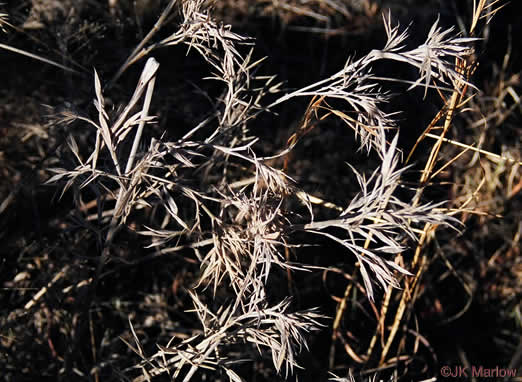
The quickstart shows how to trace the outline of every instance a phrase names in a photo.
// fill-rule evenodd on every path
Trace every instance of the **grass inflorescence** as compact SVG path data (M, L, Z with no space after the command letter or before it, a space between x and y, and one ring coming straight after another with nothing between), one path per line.
M8 73L2 90L0 168L4 181L0 188L0 236L2 240L1 370L6 381L46 377L88 380L272 381L277 380L435 380L446 365L516 367L520 362L520 209L520 71L510 40L500 58L487 55L496 14L509 4L502 1L468 1L460 8L432 0L413 8L397 1L201 1L36 1L0 5L0 45ZM453 337L453 345L439 340L439 335ZM484 62L491 70L476 69ZM429 20L428 27L415 20Z

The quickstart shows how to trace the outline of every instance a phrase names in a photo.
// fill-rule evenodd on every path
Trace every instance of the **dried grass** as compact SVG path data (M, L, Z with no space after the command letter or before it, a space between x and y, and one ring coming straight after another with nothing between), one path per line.
M275 74L264 74L265 59L257 56L255 41L218 20L207 0L168 1L156 23L117 69L100 76L95 68L89 84L93 107L83 114L68 108L54 115L53 125L64 132L60 153L44 164L50 174L44 184L55 185L61 198L72 195L72 210L60 218L59 228L69 235L60 241L60 251L77 250L73 263L43 273L43 288L28 294L24 286L36 285L30 263L5 284L25 305L2 319L2 327L12 328L29 317L47 327L35 330L46 338L62 375L101 379L107 369L117 370L118 378L140 382L166 375L175 380L248 380L256 373L288 379L309 366L299 361L310 339L329 328L332 333L326 371L346 373L347 379L332 374L332 381L354 381L349 363L383 370L404 365L412 361L420 346L431 347L419 330L412 310L424 293L429 267L439 255L450 273L456 277L470 298L475 290L440 247L439 230L444 243L455 243L471 218L490 219L501 192L505 202L520 193L520 161L513 146L496 155L493 148L475 145L521 110L517 74L509 74L505 62L489 98L478 92L472 76L477 63L478 25L502 7L497 1L474 4L467 38L435 19L422 45L410 46L410 28L401 28L389 11L382 14L386 43L361 57L347 56L344 65L332 75L286 92ZM162 116L155 117L155 101L164 90L163 75L169 71L152 56L162 49L195 54L207 70L203 80L215 82L220 94L206 92L210 111L182 131L159 131ZM373 168L356 161L344 164L351 173L350 189L333 192L331 186L310 193L305 182L292 174L292 167L300 164L291 155L327 122L349 128L360 158L373 158ZM414 165L407 165L399 141L403 123L395 109L398 88L432 101L440 95L442 107L409 154L423 168L417 182L410 182ZM175 257L177 269L169 292L177 302L171 310L164 293L137 310L123 308L118 292L105 292L113 276L123 282L126 273L153 285L152 290L168 290L154 274L136 275L152 261L171 263ZM373 2L254 2L271 15L299 15L330 26L335 15L348 19L375 13ZM298 303L301 293L291 293L293 287L305 287L307 277L322 272L325 286L333 273L343 278L331 321L321 307ZM303 98L311 101L286 143L273 145L253 127ZM505 243L483 266L487 268L500 257L511 263L512 274L498 293L505 298L520 291L520 273L516 269L520 224ZM101 328L106 303L119 315L129 318L122 340L139 360L110 360L117 348L112 335ZM425 195L436 180L469 153L473 157L465 170L454 170L452 201ZM473 141L447 138L460 113L466 113L465 125L479 133ZM70 324L64 335L79 341L67 349L55 349L50 330L62 321ZM370 327L362 334L351 335L349 317L363 311ZM72 300L75 305L69 318L67 308L50 311L46 307L53 295ZM395 68L397 64L410 66L416 78L406 78L389 70L385 76L375 74L384 68ZM0 47L66 70L64 65L1 43ZM133 94L119 94L124 76L138 78ZM83 364L73 356L83 347L91 349L91 360ZM0 205L0 213L6 212L16 196L10 193ZM138 310L154 307L158 313L144 320ZM51 264L48 255L35 254L27 247L28 256L44 256L34 264ZM305 252L318 245L315 262L307 262ZM157 339L146 338L148 325L162 332ZM2 333L3 348L12 348L14 339ZM519 314L520 304L510 298L509 309ZM428 156L417 151L430 138ZM333 183L337 174L315 174ZM118 108L112 107L113 97L126 101ZM441 159L442 155L464 148L465 152ZM6 15L0 14L0 26L8 25ZM168 315L174 314L186 324L175 323ZM139 78L132 70L143 65ZM88 346L79 337L88 333ZM354 333L364 325L354 322ZM115 298L104 301L103 292ZM286 283L288 290L276 292Z

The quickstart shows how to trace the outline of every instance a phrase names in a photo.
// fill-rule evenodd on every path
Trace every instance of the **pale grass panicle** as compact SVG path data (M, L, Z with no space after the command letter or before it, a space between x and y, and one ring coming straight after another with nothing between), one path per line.
M358 263L367 298L376 300L376 285L387 291L389 286L401 288L401 278L412 276L410 271L394 261L393 256L404 251L420 237L418 227L428 223L455 227L459 223L438 203L415 204L398 196L407 167L401 167L402 154L399 149L396 114L384 111L383 105L394 101L394 96L386 90L388 82L406 82L413 88L418 86L443 91L467 80L453 68L455 58L466 60L476 39L454 36L452 29L444 30L435 21L423 45L407 49L409 31L393 24L390 13L383 17L387 40L386 45L360 58L348 57L345 65L329 77L279 96L271 102L265 101L282 90L273 76L255 76L263 59L255 59L254 41L215 21L205 0L179 2L171 1L161 17L173 17L172 9L179 7L177 30L161 40L152 43L154 34L162 27L160 22L129 57L113 79L113 84L128 67L155 50L185 43L188 51L196 51L208 66L209 78L222 83L222 94L213 101L212 112L177 140L168 140L161 135L147 141L144 132L155 119L148 114L157 76L162 69L153 58L149 58L127 106L111 121L105 108L104 89L99 75L94 72L96 118L76 117L92 129L95 144L87 158L82 157L74 140L68 140L77 162L73 169L55 169L50 183L62 182L63 190L73 187L80 193L88 186L98 195L111 196L116 202L112 209L99 214L98 223L105 227L101 245L104 249L97 274L99 278L106 261L112 258L112 244L120 227L139 209L155 209L154 218L138 232L150 238L150 245L162 254L193 250L201 269L196 285L190 292L199 327L180 343L161 345L155 354L148 356L141 351L138 336L134 333L138 353L143 360L124 372L138 369L144 373L134 381L145 381L164 372L190 381L196 373L219 369L232 381L243 380L231 369L235 361L227 356L227 350L242 346L269 356L277 373L292 374L298 366L297 354L307 348L306 335L322 328L327 319L316 310L293 311L291 298L269 303L267 285L273 272L311 271L307 264L293 263L285 255L290 248L302 247L308 243L290 244L295 232L326 238L346 249L347 263L352 255ZM352 129L361 149L378 156L382 162L369 177L359 171L355 163L350 164L359 189L355 196L347 197L337 216L330 219L315 218L310 200L315 199L301 188L299 182L271 163L292 151L293 146L264 157L255 151L259 140L249 129L250 122L263 113L273 112L296 97L342 100L344 109L331 112ZM403 62L418 69L418 78L413 80L393 77L378 78L371 67L384 60ZM287 207L305 201L310 216L289 213ZM228 302L217 309L215 300L222 293L228 293Z

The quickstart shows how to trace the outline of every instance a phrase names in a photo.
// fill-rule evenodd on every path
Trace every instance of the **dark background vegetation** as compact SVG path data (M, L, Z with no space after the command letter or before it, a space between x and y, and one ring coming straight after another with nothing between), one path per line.
M95 114L92 68L96 69L104 81L109 80L160 14L161 4L139 13L129 6L116 7L112 15L105 1L47 1L8 1L0 9L9 15L6 33L0 33L0 43L32 52L78 70L79 76L9 51L0 49L0 379L8 381L64 380L121 380L119 371L140 361L119 337L131 341L128 319L132 321L147 354L153 352L157 343L166 344L174 333L184 333L195 324L187 291L194 286L199 269L190 252L144 261L139 260L152 252L145 239L128 228L120 233L116 244L120 260L109 263L97 289L93 306L83 304L91 291L83 281L92 277L100 250L96 245L96 230L85 229L78 222L72 191L60 196L61 189L43 183L51 176L47 169L69 160L64 139L73 132L81 144L88 144L80 123L67 126L52 123L54 113L71 108L87 115ZM422 337L404 336L412 358L380 371L385 377L394 371L408 380L438 377L441 365L465 365L515 367L522 374L521 326L522 266L520 255L521 216L520 167L481 159L481 166L469 166L473 154L466 154L440 175L440 183L426 191L437 200L448 200L455 205L485 178L485 184L474 196L477 213L458 217L465 224L461 234L441 230L429 247L430 265L422 280L421 292L409 306L411 316L400 329L417 331ZM236 32L256 38L255 57L269 56L260 71L277 75L287 88L298 88L338 71L350 54L359 57L385 42L381 14L389 9L404 27L412 23L413 37L420 43L439 14L443 26L470 25L471 1L352 1L375 8L353 7L350 17L327 12L331 25L270 6L271 1L216 1L215 14ZM472 145L481 136L484 149L520 160L522 110L519 101L505 93L520 94L521 55L519 45L521 26L516 0L511 2L496 14L489 26L482 25L483 40L478 44L479 67L471 80L480 90L466 112L457 115L450 138ZM209 69L195 53L186 54L184 46L154 52L161 66L151 110L159 121L147 134L177 137L190 130L211 107L203 91L211 96L219 93L211 82L203 80ZM288 174L300 180L311 194L318 188L313 175L317 172L332 172L331 194L341 198L355 180L343 161L368 169L374 168L376 159L357 152L352 132L332 122L317 127L295 151ZM347 281L341 274L297 273L289 290L285 277L276 273L272 285L275 299L291 294L299 309L320 306L323 314L334 318L338 303L331 296L342 296ZM333 370L329 368L332 321L328 321L323 331L310 337L309 350L301 355L306 371L296 373L302 381L327 380L329 370L343 374L350 367L356 372L379 370L378 359L362 365L355 362L338 342ZM400 94L391 111L401 110L401 147L407 152L443 104L435 93L422 100L422 90L409 92L403 87L390 85L391 90ZM283 146L298 125L309 100L300 100L255 121L253 131L264 144L258 149L270 153ZM369 305L354 305L345 312L342 325L357 352L363 352L376 327ZM143 62L131 67L106 95L115 110L130 98ZM306 264L342 267L341 249L329 244L318 252L313 246L302 250L298 259ZM273 374L262 375L272 360L263 359L237 368L251 381L276 380ZM410 177L417 180L429 142L419 148ZM442 156L448 161L461 150L445 144ZM49 284L47 292L28 309L24 308L38 291ZM383 72L412 70L395 64L375 68ZM486 126L472 123L492 115ZM377 292L377 304L384 293Z

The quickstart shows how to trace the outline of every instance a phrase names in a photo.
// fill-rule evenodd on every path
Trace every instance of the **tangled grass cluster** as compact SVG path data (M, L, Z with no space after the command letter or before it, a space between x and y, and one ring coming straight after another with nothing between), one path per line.
M68 223L60 223L76 251L63 253L64 264L38 293L19 292L26 305L2 318L2 326L11 327L29 315L43 315L38 321L50 328L63 321L70 326L63 335L80 342L69 346L52 344L57 336L47 333L59 375L101 380L112 378L139 382L168 377L173 380L228 380L232 381L288 379L299 369L314 367L298 361L310 338L332 338L327 362L320 367L324 378L339 381L353 379L350 362L379 370L411 363L420 343L430 344L411 328L413 303L422 292L422 281L430 261L430 244L442 228L449 241L464 231L466 221L459 216L476 212L469 207L479 188L470 191L471 196L451 205L440 194L426 196L426 190L461 154L440 165L440 154L458 112L479 102L472 76L477 63L478 25L487 21L502 5L496 1L474 3L467 37L435 20L421 45L410 42L410 28L393 21L393 13L383 11L382 18L386 40L382 47L357 57L348 53L344 65L331 75L297 89L289 89L264 67L267 61L257 54L256 40L237 32L219 19L220 12L232 5L201 0L171 1L162 4L156 20L116 70L102 74L45 58L46 63L69 72L74 81L90 81L94 107L56 109L45 134L63 134L58 155L44 162L42 170L50 174L44 184L56 186L62 199L72 195ZM203 82L215 82L209 90L197 89L209 107L182 126L166 125L154 111L165 91L161 75L177 69L162 64L158 56L169 50L183 51L207 70ZM314 190L295 170L299 162L294 153L326 122L351 130L344 138L357 142L356 162L345 162L343 152L335 159L347 168L350 180L337 183L337 173L311 172L319 179ZM440 113L419 137L415 147L432 138L425 157L412 150L409 157L426 162L417 180L412 182L413 169L399 143L403 121L394 104L404 91L416 92L423 98L440 96L444 101ZM308 2L265 2L262 12L282 11L307 17L331 29L336 17L353 18L358 14L374 17L378 5L371 2L318 1L308 7ZM344 296L338 298L333 318L319 306L301 308L299 289L320 273L342 275ZM309 102L298 125L290 130L289 138L279 145L258 129L273 130L265 121L275 118L299 98ZM116 283L127 276L151 280L154 286L137 308L123 301ZM350 319L359 308L374 325L374 335L350 339ZM167 302L165 280L139 271L151 263L170 263L171 293L178 302ZM103 311L108 305L125 317L121 334L104 328ZM46 295L72 301L74 308L63 307L46 316ZM393 74L397 64L409 66L416 78ZM135 76L135 92L123 94L121 82ZM31 278L30 271L19 272L9 285L16 286ZM126 10L118 1L108 3L112 17ZM3 48L44 61L43 57L2 44ZM5 348L17 348L17 341L2 333ZM90 362L77 357L85 346L91 350ZM468 145L466 149L489 158L492 154ZM5 27L17 29L4 14L1 19ZM15 376L19 369L6 366L8 375ZM321 261L307 261L312 250ZM115 342L121 339L129 347L124 351ZM145 328L156 328L156 339ZM511 159L510 166L519 166L519 159ZM136 360L125 353L131 349Z

